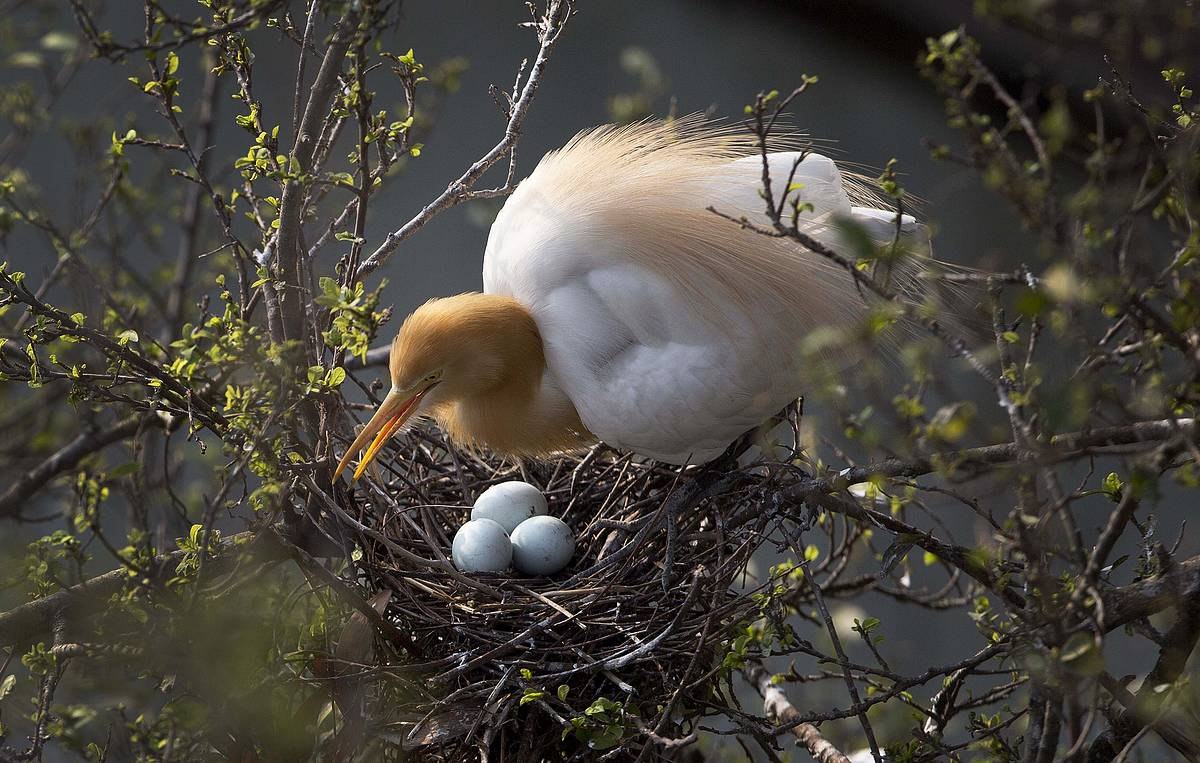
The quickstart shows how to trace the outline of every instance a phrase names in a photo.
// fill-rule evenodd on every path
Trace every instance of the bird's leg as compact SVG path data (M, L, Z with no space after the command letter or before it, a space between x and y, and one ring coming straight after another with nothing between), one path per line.
M666 528L666 542L662 578L663 591L668 591L674 579L671 574L674 561L678 531L676 519L685 509L695 506L709 496L714 485L720 482L725 470L724 465L716 465L725 458L723 456L699 467L695 474L680 487L667 496L664 505Z
M714 487L721 483L727 471L737 467L738 460L758 439L760 428L757 427L742 434L719 456L698 467L683 484L667 496L663 507L666 525L666 542L662 578L663 590L668 591L673 581L672 572L675 555L678 531L676 519L683 511L698 504L713 493Z
M754 444L758 446L762 454L762 460L766 462L764 467L768 475L773 474L777 463L793 461L798 455L800 450L800 426L803 415L803 397L786 406L767 420L756 430L757 434Z

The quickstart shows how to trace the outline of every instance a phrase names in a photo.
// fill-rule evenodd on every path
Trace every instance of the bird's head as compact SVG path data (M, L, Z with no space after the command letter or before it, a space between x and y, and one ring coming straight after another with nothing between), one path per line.
M537 327L528 311L518 301L504 296L470 293L428 301L407 317L392 344L389 365L392 386L380 406L345 454L334 473L335 481L356 453L370 443L353 476L357 479L387 440L414 416L444 404L487 393L517 377L539 378L544 367L543 349Z

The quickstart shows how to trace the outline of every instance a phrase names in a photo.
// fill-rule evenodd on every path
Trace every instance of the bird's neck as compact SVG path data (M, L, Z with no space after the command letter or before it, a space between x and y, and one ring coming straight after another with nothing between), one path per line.
M521 457L541 457L580 447L594 439L583 425L573 404L548 373L542 341L531 315L522 307L514 309L511 299L503 310L496 310L489 319L486 342L479 345L477 359L481 371L475 377L487 381L435 406L430 412L455 442L469 446L485 445L496 452ZM483 301L491 295L472 295Z

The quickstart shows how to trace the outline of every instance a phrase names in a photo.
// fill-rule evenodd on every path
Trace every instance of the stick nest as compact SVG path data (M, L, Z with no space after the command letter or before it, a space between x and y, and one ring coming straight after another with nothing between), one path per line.
M396 440L393 454L357 492L357 535L363 554L358 566L375 590L392 592L384 616L399 628L393 643L411 681L404 696L392 698L386 734L426 760L461 760L487 749L492 759L535 760L573 750L585 758L611 747L610 760L647 750L644 760L673 759L697 720L734 704L723 661L729 650L731 628L760 616L752 585L745 587L745 566L765 536L767 518L753 497L763 479L733 467L732 447L721 468L687 469L640 461L599 446L584 454L525 465L450 448L438 434L416 430ZM521 478L544 490L551 514L565 520L576 536L576 555L566 570L551 577L458 572L449 560L452 535L467 520L474 497L494 483ZM668 539L668 517L674 513L674 531Z

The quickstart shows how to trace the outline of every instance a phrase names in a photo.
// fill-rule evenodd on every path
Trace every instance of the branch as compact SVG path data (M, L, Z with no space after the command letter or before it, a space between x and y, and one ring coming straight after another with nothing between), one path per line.
M168 372L164 367L171 360L169 352L160 347L167 359L151 360L130 348L119 343L100 331L75 322L73 318L61 310L41 301L11 274L0 270L0 289L16 300L28 306L33 314L45 317L53 321L61 334L74 336L86 341L112 359L122 361L143 374L148 379L157 379L160 383L159 394L174 396L181 409L188 411L190 417L203 418L206 425L215 432L219 432L226 424L225 418L208 403Z
M188 185L180 221L181 234L176 259L175 269L169 289L166 307L166 315L170 330L174 331L180 323L186 307L185 302L187 290L195 263L201 229L200 218L205 188L203 183L193 183ZM211 67L205 78L198 110L198 144L201 148L195 168L198 177L203 178L208 165L208 154L206 150L213 142L215 120L219 91L219 77Z
M28 644L41 639L52 628L57 617L63 618L67 625L77 624L109 608L109 598L131 582L128 568L122 567L99 575L87 581L17 607L0 615L0 645ZM268 562L280 561L289 557L291 550L279 542L274 532L269 530L256 536L253 532L240 533L229 538L227 548L237 548L240 542L249 541L244 550L257 554L260 560ZM144 584L154 585L161 584L176 575L176 566L186 553L181 550L158 556L148 568ZM230 553L215 561L223 567L233 566L243 555Z
M1106 632L1166 609L1200 593L1200 555L1174 565L1165 575L1123 586L1100 591L1103 602L1103 617L1100 624Z
M875 477L918 477L941 470L964 471L969 467L989 466L1020 461L1025 454L1023 448L1014 442L947 452L934 457L890 458L875 463L843 470L833 477L818 479L800 486L805 490L818 489L834 492ZM1200 433L1193 417L1137 422L1130 424L1050 436L1045 456L1054 461L1065 461L1089 455L1095 449L1114 446L1158 443L1180 436L1194 441Z
M1183 673L1200 635L1200 595L1193 592L1180 601L1175 624L1164 636L1158 659L1154 667L1142 682L1135 698L1118 685L1107 685L1113 695L1125 708L1110 724L1110 728L1092 742L1087 755L1087 763L1107 763L1132 744L1137 736L1148 726L1153 727L1168 744L1186 754L1195 751L1196 742L1185 733L1181 733L1161 716L1167 707L1176 682ZM1165 692L1160 688L1164 685L1172 687Z
M861 701L847 657L838 635L831 615L812 570L809 560L800 554L801 566L805 574L804 579L813 595L813 599L824 623L842 670L843 678L850 698L855 706L859 706ZM882 759L873 729L868 718L866 709L857 714L875 763L880 763ZM803 532L797 535L798 544L803 544Z
M300 174L309 173L323 121L329 112L330 103L336 90L341 69L359 21L361 11L355 2L337 24L311 88L311 93L296 131L289 164L298 168ZM277 246L280 275L285 284L285 291L281 296L284 333L286 339L303 339L305 322L305 300L301 298L302 282L301 269L302 249L300 242L305 185L294 179L285 181L281 194Z
M192 42L211 39L240 30L267 16L283 5L283 0L273 0L267 4L252 8L224 23L208 27L202 26L188 32L180 32L178 37L167 41L136 43L119 43L101 34L92 16L80 0L70 1L78 25L97 56L118 60L133 52L152 52L178 49Z
M550 0L545 13L538 23L539 49L533 65L518 98L512 104L504 136L490 151L472 165L439 196L400 228L389 233L382 244L360 265L355 280L363 279L385 262L395 251L401 243L410 237L436 215L465 201L475 198L486 198L506 195L513 190L511 167L506 184L501 188L477 192L471 191L475 184L488 170L514 151L521 134L524 120L537 91L549 58L573 11L573 0Z
M86 457L112 444L133 436L145 426L165 425L163 418L156 414L136 415L129 417L106 429L82 433L35 468L20 475L17 479L0 497L0 517L20 516L26 501L55 477L76 467Z
M996 592L1012 607L1019 609L1025 605L1025 600L1013 583L1004 581L1004 577L993 570L970 549L944 542L917 527L904 522L886 513L866 508L853 501L821 491L809 485L801 484L780 493L781 499L814 504L832 513L842 514L868 525L880 526L897 535L897 540L913 544L927 551L971 576L988 589Z
M792 705L783 691L771 683L771 674L760 664L752 664L742 670L743 675L762 697L764 702L764 712L782 725L800 717L799 711ZM810 723L798 722L789 729L805 747L817 763L851 763L850 759L824 738L816 727Z

